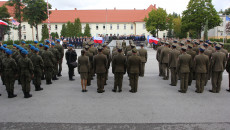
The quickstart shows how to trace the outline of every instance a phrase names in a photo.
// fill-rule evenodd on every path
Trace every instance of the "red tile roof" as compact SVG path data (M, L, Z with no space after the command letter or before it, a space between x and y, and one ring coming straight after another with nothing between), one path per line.
M141 10L135 10L137 9L129 10L120 10L116 9L112 10L71 10L51 10L52 13L50 15L50 23L65 23L69 21L73 23L76 18L80 18L81 22L84 23L104 23L107 21L108 23L121 22L142 22L146 15L147 17L148 15L148 13L154 9L156 10L156 5L150 5L147 9ZM47 20L43 22L48 24L48 20Z
M6 6L8 10L8 11L10 14L10 16L14 17L14 10L15 10L13 6ZM0 1L0 7L6 4L7 1Z

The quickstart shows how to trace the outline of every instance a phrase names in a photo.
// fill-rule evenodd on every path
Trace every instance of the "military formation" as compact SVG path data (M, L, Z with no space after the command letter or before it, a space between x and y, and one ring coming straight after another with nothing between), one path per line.
M57 76L61 77L62 65L62 61L64 54L64 50L58 39L56 42L56 44L52 42L51 44L49 40L46 40L44 44L34 41L34 45L29 44L27 47L24 41L19 45L13 44L13 49L8 49L6 43L0 47L0 72L3 85L5 85L8 94L8 98L13 98L17 96L14 92L14 87L16 79L21 86L22 86L22 90L24 94L24 98L29 98L33 96L30 94L31 88L31 80L35 88L35 91L40 91L44 89L41 86L41 80L45 79L47 85L52 84L52 80L58 80Z
M230 61L228 57L228 51L224 47L224 43L209 42L211 41L195 40L194 41L188 40L183 40L179 41L173 40L168 41L160 41L157 49L157 53L156 58L159 64L159 76L163 77L163 80L169 80L169 69L171 73L171 86L177 86L178 79L180 82L180 88L178 91L182 93L186 93L188 88L192 83L194 79L195 81L196 93L203 93L204 88L209 80L211 80L212 88L209 92L215 93L219 93L221 89L222 76L225 69L230 72L229 68L230 66Z

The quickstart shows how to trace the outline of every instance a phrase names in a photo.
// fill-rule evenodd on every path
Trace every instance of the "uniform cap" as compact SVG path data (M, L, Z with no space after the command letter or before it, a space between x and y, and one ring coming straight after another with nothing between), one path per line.
M24 41L20 42L23 44L26 44L26 42Z
M205 51L205 49L202 45L199 49L201 51Z
M221 49L221 45L218 44L214 47L217 49Z
M197 42L193 42L197 45L200 43Z
M216 45L218 43L215 42L212 44Z
M28 53L28 51L24 49L24 50L21 51L22 54L27 55Z
M188 48L193 48L192 44L188 44Z
M223 46L225 44L221 42L222 43L218 43Z
M206 43L202 45L205 47L207 47L209 45Z
M106 46L105 42L102 46L102 47L106 47Z
M188 47L184 46L180 49L185 50L187 50L187 48Z
M55 40L58 42L60 42L60 39Z
M90 47L87 45L84 47L87 49Z
M102 50L104 49L100 46L98 46L98 50Z
M12 51L8 49L8 50L5 51L6 54L10 55L14 52Z
M24 48L20 47L19 50L21 51L26 50Z
M49 46L47 45L43 46L46 48L49 48Z
M3 50L4 47L0 46L0 50Z
M179 43L182 45L184 45L184 43L182 42Z
M73 47L73 45L71 44L69 44L69 47Z
M40 42L39 47L43 47L43 44L41 43Z
M144 43L139 44L142 46L144 46Z
M173 41L173 43L177 43L177 41Z
M214 44L213 43L209 41L208 44L210 45Z
M30 47L33 45L29 44L29 48Z
M50 43L50 41L48 40L46 40L46 43Z
M122 51L122 47L118 47L117 49L118 51Z
M38 52L41 51L37 48L35 48L34 51Z
M189 40L187 40L187 42L192 42Z
M55 46L55 43L53 42L50 44L53 46Z
M21 47L18 45L15 47L18 49Z
M198 40L201 42L203 42L203 40Z
M133 48L135 49L132 49L132 51L133 53L137 53L137 49Z
M33 50L36 48L33 46L31 46L30 49Z
M167 45L169 45L169 43L167 42L164 43Z
M14 47L18 46L16 45L18 44L13 44Z
M178 46L174 43L173 42L172 47L176 48L174 47L176 47Z
M39 43L37 42L39 41L34 41L35 44Z
M3 44L3 47L7 47L7 44Z

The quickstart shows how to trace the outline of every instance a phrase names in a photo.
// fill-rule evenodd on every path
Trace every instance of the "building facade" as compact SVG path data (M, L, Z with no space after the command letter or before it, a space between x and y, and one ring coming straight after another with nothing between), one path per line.
M88 23L91 29L91 34L92 36L96 36L99 34L108 35L112 34L113 35L120 35L118 36L124 35L128 36L129 35L144 35L146 36L151 35L146 29L144 19L146 17L148 17L148 13L153 10L157 10L156 5L150 5L147 9L139 10L135 9L135 8L131 10L125 9L122 10L114 8L115 9L95 10L77 10L76 8L73 10L49 10L51 11L50 18L50 28L51 26L50 32L56 32L60 35L62 29L62 25L67 23L69 21L73 23L75 19L79 18L81 22L82 26L82 33L84 33L84 29L87 23ZM35 28L30 26L26 21L25 21L21 23L22 29L22 39L25 40L36 40L36 32ZM11 30L9 35L5 35L4 40L18 40L18 31L16 30ZM44 24L48 24L48 20L47 20L42 23L43 24L38 25L38 36L39 40L41 40L42 28ZM159 32L159 38L162 38L167 35L167 31L163 31ZM2 3L6 2L5 0L4 2L0 2L0 7ZM12 12L11 10L11 14L13 15Z

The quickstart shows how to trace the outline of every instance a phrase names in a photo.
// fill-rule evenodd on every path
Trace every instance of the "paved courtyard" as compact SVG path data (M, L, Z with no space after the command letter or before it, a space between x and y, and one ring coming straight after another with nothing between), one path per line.
M65 60L63 63L62 77L51 85L46 85L44 80L42 83L44 90L39 92L34 92L34 86L32 86L32 91L33 97L29 99L24 99L21 88L16 81L15 88L15 93L19 96L13 99L8 99L7 94L4 87L1 84L0 91L2 95L0 98L0 128L7 129L21 128L22 130L26 125L28 129L41 129L42 123L46 124L43 129L52 129L58 126L61 130L66 128L73 129L79 128L80 129L88 128L103 129L111 128L130 129L146 129L157 128L161 129L174 128L185 129L189 128L210 129L230 129L230 101L229 103L230 94L224 90L228 88L228 76L226 72L224 74L222 84L222 91L218 94L214 94L207 91L211 88L211 82L209 81L203 94L199 94L195 93L195 81L193 81L186 94L178 93L179 85L179 81L177 86L169 86L171 80L165 81L162 78L158 76L158 64L155 58L156 56L156 51L148 48L148 60L146 67L145 77L139 79L139 85L138 92L134 94L129 92L130 88L128 84L128 79L127 75L124 76L123 87L123 93L114 93L111 91L113 87L114 77L110 68L108 84L105 88L105 93L101 94L96 93L96 76L92 82L92 85L87 87L88 91L87 93L82 93L81 90L80 77L75 68L75 81L68 81L68 68ZM130 125L130 123L154 123L148 125L140 124ZM98 123L114 123L108 126L97 124ZM80 123L81 128L75 124L62 124L65 123ZM122 126L120 125L116 125L116 123L129 123ZM78 56L81 54L79 48L77 51ZM86 126L86 123L97 123L93 124ZM52 123L58 123L55 125Z

